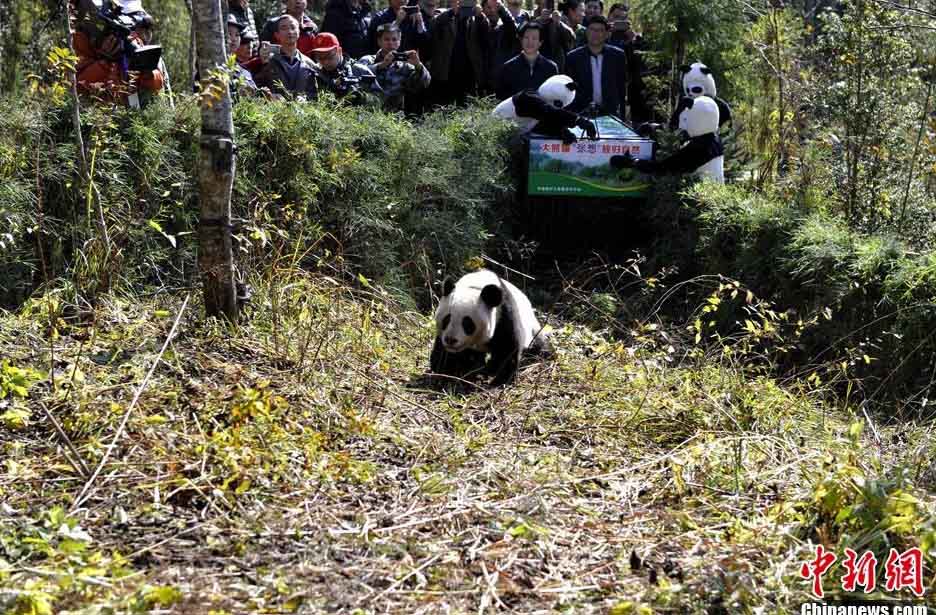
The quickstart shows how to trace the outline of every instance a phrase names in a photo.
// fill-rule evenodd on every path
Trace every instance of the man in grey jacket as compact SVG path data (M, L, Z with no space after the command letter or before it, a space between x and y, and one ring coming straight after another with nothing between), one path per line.
M310 100L317 98L317 67L313 61L298 50L297 45L300 34L299 22L293 17L287 14L281 16L277 23L277 38L281 45L279 53L271 53L269 46L262 46L260 58L263 65L254 78L259 88L268 87L276 97L293 96L301 99Z

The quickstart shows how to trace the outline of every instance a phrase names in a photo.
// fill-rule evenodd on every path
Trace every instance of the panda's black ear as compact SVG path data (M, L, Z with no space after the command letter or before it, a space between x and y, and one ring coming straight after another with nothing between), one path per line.
M503 300L503 292L500 286L495 284L489 284L482 289L481 296L482 301L490 308L494 308L500 305Z
M452 293L455 287L455 283L450 277L446 277L443 283L443 297L447 296Z
M565 87L570 91L576 91L578 86L577 85L574 81L569 81L571 82L566 83Z
M700 70L704 75L708 75L712 73L711 69L706 66L702 66Z
M688 65L682 65L678 68L682 73L686 73L690 72L692 66Z

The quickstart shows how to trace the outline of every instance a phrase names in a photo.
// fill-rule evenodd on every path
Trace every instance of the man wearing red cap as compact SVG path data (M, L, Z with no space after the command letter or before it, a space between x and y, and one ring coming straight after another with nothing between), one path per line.
M255 82L260 88L267 87L277 96L290 95L313 101L317 96L317 81L316 76L317 68L313 61L298 50L297 45L300 35L299 22L292 16L285 14L279 17L276 34L281 46L278 54L267 46L262 49L260 57L263 67L255 74Z
M337 98L346 100L352 104L364 104L380 106L382 91L374 75L369 68L344 56L337 37L333 34L325 32L316 36L312 50L313 57L320 67L318 75L320 89L331 91Z

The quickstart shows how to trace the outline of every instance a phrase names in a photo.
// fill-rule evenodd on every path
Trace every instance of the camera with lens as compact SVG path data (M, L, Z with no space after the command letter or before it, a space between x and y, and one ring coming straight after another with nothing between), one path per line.
M359 92L362 85L367 84L375 80L376 76L370 75L355 76L353 75L342 75L334 81L335 93L340 97L344 96L350 93Z
M394 51L393 54L394 61L407 61L408 57L408 52Z
M130 37L133 31L143 25L152 25L152 20L142 8L142 3L125 2L119 3L112 0L74 0L77 28L86 34L97 46L109 35L115 36L122 46L122 52L127 60L127 69L131 71L148 71L157 69L161 56L162 48L158 45L144 45Z

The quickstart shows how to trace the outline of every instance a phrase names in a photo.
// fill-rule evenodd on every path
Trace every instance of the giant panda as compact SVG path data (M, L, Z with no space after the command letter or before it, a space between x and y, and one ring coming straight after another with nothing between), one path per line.
M561 139L568 144L577 139L569 129L574 126L582 128L592 140L598 136L593 122L565 108L572 103L575 97L576 83L567 75L555 75L550 77L536 90L526 90L504 100L495 107L493 114L502 118L512 120L520 126L522 132L535 132L542 135Z
M430 368L433 373L461 377L476 369L483 368L494 376L492 384L497 385L509 383L516 378L521 356L524 352L543 353L548 350L547 341L529 300L517 287L488 270L480 270L461 277L457 282L445 279L442 296L435 314L437 333L430 357ZM485 361L487 353L491 355L489 360Z
M717 89L711 69L701 62L696 62L690 65L681 65L683 96L694 98L701 96L707 96L715 101L719 109L719 127L731 121L731 109L727 102L717 96ZM678 124L678 117L679 109L677 109L670 121L671 128L676 128Z
M640 172L650 174L679 173L692 173L701 178L707 178L719 183L724 183L724 150L717 133L719 125L719 107L714 100L706 96L700 96L696 98L683 97L677 109L678 128L687 132L690 138L676 152L666 159L662 161L633 159L630 155L612 156L610 163L614 168L635 168Z

